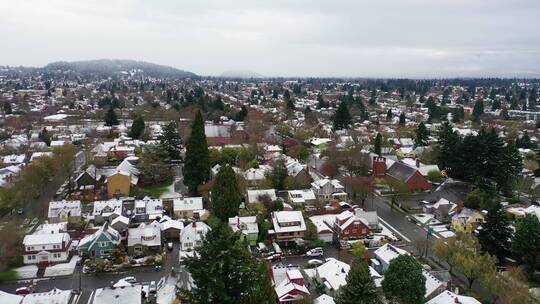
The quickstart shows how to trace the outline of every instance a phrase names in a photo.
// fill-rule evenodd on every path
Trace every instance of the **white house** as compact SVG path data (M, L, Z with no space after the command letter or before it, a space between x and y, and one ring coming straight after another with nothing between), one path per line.
M192 250L201 245L206 235L211 229L208 225L203 222L197 221L185 226L180 233L180 238L181 250L184 251Z
M39 229L32 234L25 236L23 240L23 262L26 264L40 264L47 265L50 263L58 263L67 261L69 257L71 249L71 239L65 228L65 223L63 224L55 224L41 225Z
M173 200L173 212L176 218L188 218L193 217L195 212L199 210L203 210L203 201L202 197L187 197L183 198L178 198Z
M48 213L49 222L54 223L67 221L72 222L79 222L81 218L81 201L77 200L71 201L61 200L63 201L53 201L49 202L49 206Z
M135 206L134 212L134 216L139 220L154 220L159 217L162 217L164 212L163 203L162 199L153 199L145 196L142 200L136 200L134 204Z
M275 189L260 189L258 190L248 190L247 193L248 199L248 203L255 203L260 202L262 197L268 196L269 197L271 201L273 201L277 200L276 191Z
M305 189L301 190L292 190L288 191L288 199L290 203L297 205L311 205L315 204L316 200L316 197L314 192L313 189Z
M337 179L322 178L311 183L312 189L316 196L318 200L323 201L327 201L332 198L335 198L344 200L347 198L347 194L344 192L345 188Z
M324 286L328 294L335 295L338 290L343 286L346 285L346 277L350 269L350 265L333 258L327 258L325 263L321 265L316 268L316 279L321 282Z
M150 224L141 223L138 227L128 229L128 236L127 240L128 252L133 255L143 254L145 248L151 250L159 251L161 248L161 231L159 223L154 222Z

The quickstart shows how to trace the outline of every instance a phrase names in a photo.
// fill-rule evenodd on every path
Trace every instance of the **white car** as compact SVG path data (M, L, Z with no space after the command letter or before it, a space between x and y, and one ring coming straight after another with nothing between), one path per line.
M132 276L129 276L122 279L122 280L129 283L133 283L132 284L137 282L136 278Z
M310 250L305 253L305 256L310 257L319 257L324 255L324 252L322 248L321 247L317 247Z
M324 262L322 260L316 259L312 259L307 262L307 264L310 266L318 266L323 264Z

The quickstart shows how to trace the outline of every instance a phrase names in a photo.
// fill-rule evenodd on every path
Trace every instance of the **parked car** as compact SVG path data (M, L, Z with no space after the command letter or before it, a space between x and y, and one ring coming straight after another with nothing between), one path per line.
M316 247L306 252L305 255L307 257L319 257L324 255L324 252L322 248L320 247Z
M133 284L137 282L136 278L132 276L129 276L122 279L122 280L127 282Z
M277 261L281 261L282 259L282 258L281 254L274 254L272 255L271 255L266 258L269 261L273 261L271 262Z
M310 260L309 260L307 264L310 266L318 266L323 264L324 262L322 260L316 259L312 259Z
M23 287L16 289L15 294L20 295L26 295L32 293L31 288L29 287Z

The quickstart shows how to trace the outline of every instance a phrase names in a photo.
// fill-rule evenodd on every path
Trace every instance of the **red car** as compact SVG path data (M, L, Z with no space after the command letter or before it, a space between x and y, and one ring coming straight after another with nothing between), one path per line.
M269 261L275 262L276 261L281 261L282 259L282 258L281 254L275 254L268 256L266 259Z
M31 289L28 287L23 287L16 289L15 294L20 295L26 295L32 293Z

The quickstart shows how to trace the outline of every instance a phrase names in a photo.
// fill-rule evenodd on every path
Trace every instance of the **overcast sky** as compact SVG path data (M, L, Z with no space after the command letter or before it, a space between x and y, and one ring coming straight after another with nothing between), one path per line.
M227 70L244 70L270 76L422 77L485 76L540 76L540 0L264 0L62 0L0 0L0 65L42 66L53 61L110 58L142 60L172 66L202 75L218 75Z

